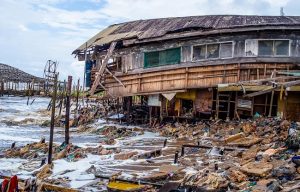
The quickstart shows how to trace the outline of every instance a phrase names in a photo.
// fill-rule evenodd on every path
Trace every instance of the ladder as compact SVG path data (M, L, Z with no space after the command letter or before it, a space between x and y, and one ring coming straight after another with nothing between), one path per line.
M222 113L226 113L226 120L229 120L230 116L230 105L232 96L231 93L227 93L223 94L225 93L220 94L218 90L217 92L216 103L216 108L215 119L219 119L219 115ZM228 110L224 110L224 106L228 106L225 108Z

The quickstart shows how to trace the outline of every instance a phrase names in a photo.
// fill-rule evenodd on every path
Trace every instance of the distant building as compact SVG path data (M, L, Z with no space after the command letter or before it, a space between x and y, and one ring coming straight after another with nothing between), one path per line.
M100 32L78 48L72 53L77 55L79 60L85 60L85 53L87 49L87 71L92 70L91 75L87 74L87 81L93 92L103 90L108 97L119 97L131 105L133 96L141 96L140 101L145 101L149 107L152 116L156 115L162 118L172 117L185 118L230 118L249 117L255 115L280 116L295 120L300 120L299 78L300 74L297 72L300 62L300 16L257 16L235 15L213 15L209 16L199 16L168 18L141 20L112 25ZM94 83L97 78L99 83Z

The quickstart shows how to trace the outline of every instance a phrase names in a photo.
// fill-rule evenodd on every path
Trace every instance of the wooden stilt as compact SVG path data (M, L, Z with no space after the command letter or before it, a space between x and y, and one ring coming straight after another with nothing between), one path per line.
M271 96L270 104L268 117L271 117L272 113L272 109L274 96L274 91L272 91Z
M80 92L79 88L80 90L80 79L78 79L76 91L76 110L78 110L79 94L79 90Z
M53 139L54 130L55 116L55 107L56 103L57 89L57 74L55 74L54 81L54 85L52 97L52 107L51 116L50 133L49 145L48 156L48 164L51 164L52 162Z
M152 125L152 106L149 106L149 124L151 128Z
M66 91L66 106L65 123L65 143L68 144L69 144L69 130L70 124L69 126L70 114L70 99L72 83L72 76L68 76L68 83Z
M218 119L219 117L219 102L220 104L219 99L219 93L217 89L217 94L216 98L217 96L216 101L216 112L215 119Z

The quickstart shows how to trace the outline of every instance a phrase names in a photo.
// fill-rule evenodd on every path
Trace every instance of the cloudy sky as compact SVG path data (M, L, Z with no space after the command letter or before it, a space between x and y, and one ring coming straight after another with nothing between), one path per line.
M76 78L83 76L83 63L77 61L70 53L99 31L109 25L116 23L140 19L179 16L218 14L237 14L280 15L280 7L284 7L284 11L286 15L300 15L299 9L300 5L300 0L184 0L81 0L0 0L0 43L1 47L0 58L0 63L8 64L38 76L42 76L45 63L49 59L58 61L61 79L66 78L67 75L72 75Z

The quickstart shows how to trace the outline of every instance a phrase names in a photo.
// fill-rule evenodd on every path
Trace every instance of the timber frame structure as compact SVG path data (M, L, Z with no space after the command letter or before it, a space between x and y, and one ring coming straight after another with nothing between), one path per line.
M0 64L0 96L4 95L5 94L30 94L39 93L44 87L45 79L38 77L34 76L14 67L4 64Z
M106 97L121 98L124 103L124 108L129 111L134 99L149 108L150 120L152 116L186 118L233 118L250 117L255 115L278 116L294 120L300 120L300 107L299 92L300 76L298 72L300 61L300 16L267 16L223 15L211 15L209 16L197 16L141 20L112 25L97 34L73 52L81 60L92 63L91 72L91 84L86 86L91 87L91 95L98 91L104 91Z

